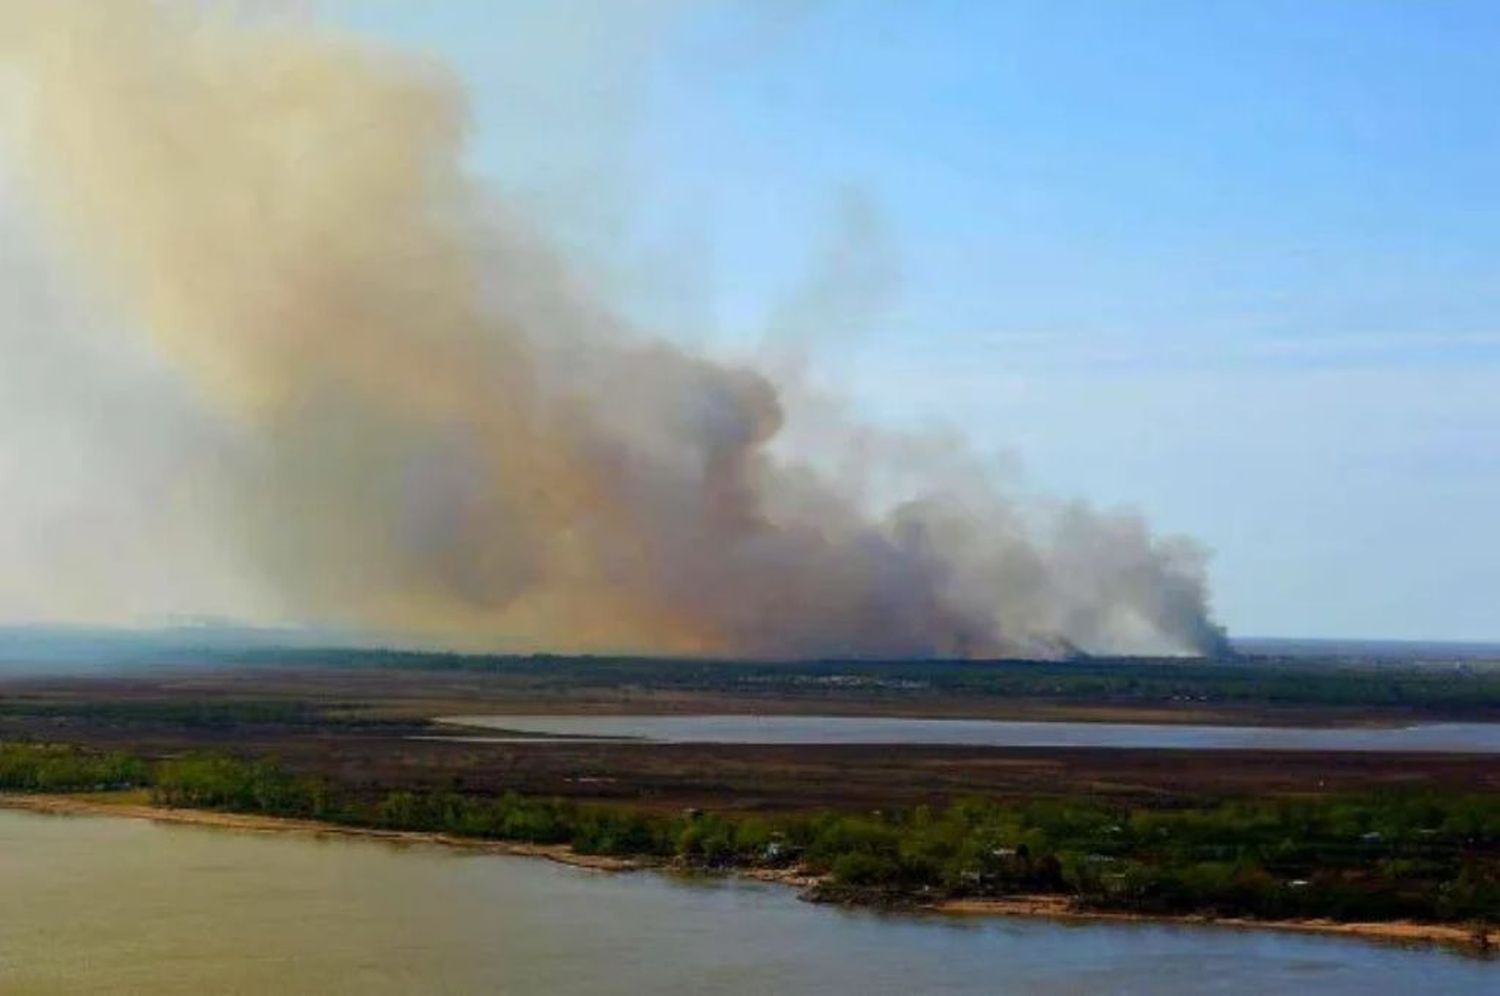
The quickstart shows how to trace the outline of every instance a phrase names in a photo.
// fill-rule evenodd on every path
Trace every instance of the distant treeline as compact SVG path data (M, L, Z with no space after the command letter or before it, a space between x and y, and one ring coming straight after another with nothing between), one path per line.
M753 692L768 695L812 697L856 691L863 695L957 695L1122 703L1194 702L1235 704L1414 707L1462 713L1500 710L1500 662L1410 663L1258 657L1223 660L1082 657L1061 661L834 660L803 662L777 662L616 657L501 656L391 650L279 649L236 653L234 662L250 664L481 672L507 678L524 687L559 691L627 687L689 691Z
M406 728L422 725L419 721L393 720L365 715L358 704L318 703L290 700L209 700L89 699L65 701L37 701L20 698L0 700L0 718L80 719L122 725L159 724L192 728L225 729L247 724L296 727L327 726Z
M576 850L707 868L797 866L828 877L821 890L827 898L900 903L1027 893L1065 894L1087 907L1169 914L1189 913L1270 918L1327 917L1344 920L1500 921L1500 798L1490 795L1391 793L1312 799L1261 799L1192 807L1125 807L1089 800L1010 803L973 799L938 808L921 807L881 812L756 815L658 811L502 794L483 796L449 791L379 793L291 773L268 761L201 754L153 762L56 745L0 744L0 789L54 792L146 787L157 804L317 819L354 826L441 832L467 837L570 846Z

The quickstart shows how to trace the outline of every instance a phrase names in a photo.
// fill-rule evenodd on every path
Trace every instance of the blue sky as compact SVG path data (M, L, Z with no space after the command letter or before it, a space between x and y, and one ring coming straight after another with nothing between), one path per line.
M471 91L474 170L535 215L587 275L638 322L730 354L772 339L799 343L812 378L877 423L956 426L982 450L1017 455L1038 488L1145 511L1162 530L1194 534L1212 548L1217 609L1234 633L1494 639L1500 628L1500 118L1500 9L1491 3L839 2L638 3L507 0L421 4L325 1L325 17L448 63Z

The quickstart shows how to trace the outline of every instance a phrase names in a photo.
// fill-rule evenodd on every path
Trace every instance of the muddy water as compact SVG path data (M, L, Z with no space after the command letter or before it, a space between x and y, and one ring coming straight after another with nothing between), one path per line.
M1122 924L1065 925L1038 920L888 916L807 905L782 887L721 881L689 882L649 873L609 875L529 859L478 855L429 846L249 833L103 817L51 816L0 810L0 991L7 994L396 993L604 994L897 993L1268 993L1495 992L1500 965L1436 949L1405 949L1363 941L1205 927Z

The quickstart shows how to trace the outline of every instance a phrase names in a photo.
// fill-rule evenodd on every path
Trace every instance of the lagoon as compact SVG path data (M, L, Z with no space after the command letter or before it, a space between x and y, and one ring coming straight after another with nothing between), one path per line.
M1500 723L1422 723L1400 726L1339 727L1335 728L1073 722L786 715L475 715L446 717L441 721L452 726L540 736L609 739L631 738L666 743L771 744L888 744L990 747L1090 747L1150 749L1328 751L1452 753L1500 753ZM461 738L483 740L482 735Z

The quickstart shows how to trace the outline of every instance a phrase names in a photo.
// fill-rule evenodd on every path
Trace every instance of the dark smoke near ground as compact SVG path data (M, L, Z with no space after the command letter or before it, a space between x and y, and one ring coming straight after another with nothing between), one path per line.
M310 28L250 19L215 8L133 0L58 3L6 0L0 54L19 100L16 158L60 242L129 328L145 328L214 414L235 426L234 441L191 469L216 496L215 522L282 601L287 617L415 636L452 646L793 656L852 655L988 656L1083 651L1205 653L1224 646L1207 606L1203 553L1189 540L1155 537L1138 518L1011 494L975 475L938 476L898 500L875 502L809 459L795 460L774 447L786 416L779 387L757 370L710 361L623 325L534 234L475 189L461 168L465 103L453 80L434 68Z

